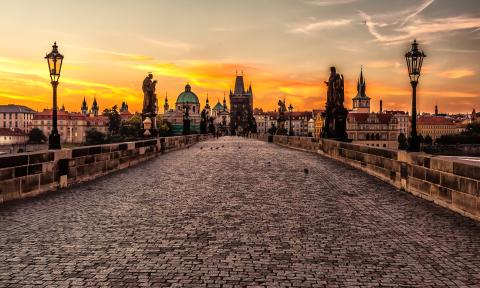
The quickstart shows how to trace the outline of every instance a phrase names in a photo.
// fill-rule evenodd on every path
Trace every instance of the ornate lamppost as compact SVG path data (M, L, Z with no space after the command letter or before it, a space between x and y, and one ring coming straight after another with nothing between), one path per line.
M59 81L62 64L64 56L58 52L58 47L55 41L50 53L46 55L46 57L49 68L51 83L53 89L52 120L52 125L53 125L51 134L49 136L49 149L61 149L60 136L58 132L57 123L57 88Z
M294 136L294 134L292 128L292 112L294 107L290 104L288 108L289 114L289 136Z
M409 144L408 150L411 151L416 152L420 151L420 142L417 134L416 117L417 119L416 104L416 90L421 72L423 61L426 56L426 54L418 48L418 44L415 39L411 46L411 50L406 53L405 56L408 69L408 73L410 78L410 82L412 87L412 109L411 140Z

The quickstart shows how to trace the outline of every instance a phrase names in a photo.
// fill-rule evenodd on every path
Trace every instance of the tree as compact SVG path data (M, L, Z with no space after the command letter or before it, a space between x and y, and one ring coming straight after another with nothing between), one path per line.
M103 133L95 129L88 129L86 132L86 144L89 145L97 145L102 144L106 142L105 137L106 139L106 135Z
M162 122L158 124L158 132L160 137L166 137L173 136L173 131L171 123L170 123L167 121L163 120Z
M424 143L427 145L431 146L433 144L433 140L431 136L429 135L427 135L424 140Z
M135 114L125 121L122 122L119 130L119 134L124 137L127 138L134 139L138 137L141 130L142 124L142 119L141 115L137 113L138 114Z
M109 126L108 130L111 135L115 135L119 134L121 123L121 117L117 109L118 109L117 105L115 105L110 109L108 109L108 108L103 111L103 115L108 117L109 119Z
M47 137L44 135L43 131L37 128L33 128L29 133L28 135L29 137L29 141L27 142L34 144L41 144L46 142L47 141Z
M407 139L405 135L406 134L400 133L398 137L398 149L402 150L406 150L407 148Z

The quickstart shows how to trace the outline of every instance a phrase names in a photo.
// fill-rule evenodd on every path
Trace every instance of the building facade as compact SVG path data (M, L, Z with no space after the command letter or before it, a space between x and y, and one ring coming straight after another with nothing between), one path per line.
M6 105L0 105L0 128L19 129L23 131L24 133L28 133L32 128L33 118L36 112L32 109L28 107L20 105L8 104Z
M23 144L27 143L29 139L28 134L25 133L22 129L16 128L0 128L0 146L7 145Z
M243 75L237 75L236 78L234 91L230 90L229 99L230 97L230 125L232 133L233 134L248 132L253 126L255 120L253 116L253 94L251 84L248 89L249 90L245 90Z
M350 140L354 143L359 144L363 144L368 146L381 147L393 149L398 149L398 138L399 134L398 125L398 120L392 114L382 113L349 113L347 117L347 133Z
M88 128L88 118L81 113L69 112L61 110L57 110L57 125L60 136L61 142L62 143L80 144L85 142L86 136L86 131ZM51 133L52 125L52 109L45 109L41 112L34 114L32 127L42 130L44 134L48 137Z
M423 115L417 118L417 131L418 135L422 135L423 137L430 136L434 141L443 135L453 135L458 134L465 130L465 125L460 123L455 122L454 120L444 116L427 115Z

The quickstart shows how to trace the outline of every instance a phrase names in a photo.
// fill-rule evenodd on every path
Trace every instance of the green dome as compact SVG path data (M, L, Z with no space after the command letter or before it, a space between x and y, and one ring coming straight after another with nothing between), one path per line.
M188 83L185 87L185 91L180 94L177 99L177 102L175 103L182 103L199 104L199 100L196 94L191 91L191 87Z
M224 106L219 102L216 102L218 103L214 106L213 110L219 111L224 110Z

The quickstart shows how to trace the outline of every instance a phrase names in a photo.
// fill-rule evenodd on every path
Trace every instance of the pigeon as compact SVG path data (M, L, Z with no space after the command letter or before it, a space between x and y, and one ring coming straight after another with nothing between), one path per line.
M304 168L304 173L307 174L309 173L309 170L306 168Z

